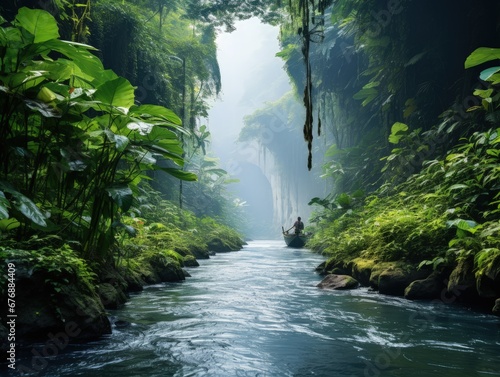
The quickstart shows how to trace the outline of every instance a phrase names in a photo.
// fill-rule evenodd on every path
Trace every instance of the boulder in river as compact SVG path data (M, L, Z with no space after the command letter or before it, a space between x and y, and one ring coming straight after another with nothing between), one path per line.
M500 255L498 255L484 268L477 278L477 289L480 296L484 298L494 299L500 296Z
M430 274L427 278L413 281L410 285L405 288L404 294L405 298L412 300L417 300L436 299L440 298L442 294L446 289L445 279L440 272L436 271Z
M415 280L422 279L428 275L428 271L422 271L409 268L395 267L397 268L390 268L382 272L379 277L379 285L378 289L380 293L389 295L398 296L403 296L405 292L406 287Z
M127 296L122 290L118 289L110 283L102 283L97 286L97 291L101 300L101 301L106 309L117 309L124 304L128 300Z
M154 278L157 282L175 282L185 280L185 276L180 263L176 260L168 256L163 253L159 252L151 255L147 260L151 266Z
M194 256L190 255L188 255L183 257L183 263L185 267L198 267L199 265L199 263Z
M353 289L357 288L359 286L359 282L351 276L347 275L340 275L330 274L323 279L317 286L322 289L340 290Z
M369 283L371 274L373 269L376 264L375 260L360 258L356 258L351 261L352 266L352 270L351 275L363 285L368 287Z
M476 286L476 282L473 257L460 260L457 265L450 274L448 283L447 290L457 298L467 301L477 301L479 296Z
M340 261L335 258L331 258L321 263L321 264L316 267L316 271L321 275L335 274L340 275L347 275L351 273L351 268L346 267L344 262Z
M497 300L496 298L495 304L492 310L493 314L498 315L496 316L500 316L500 298L498 298Z
M385 271L388 270L393 269L398 267L398 264L395 262L380 262L376 264L372 268L369 281L369 286L374 289L377 290L379 287L379 282L380 274Z

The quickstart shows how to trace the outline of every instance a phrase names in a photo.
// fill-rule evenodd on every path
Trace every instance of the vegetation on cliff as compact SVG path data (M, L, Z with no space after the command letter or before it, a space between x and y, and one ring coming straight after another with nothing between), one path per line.
M426 86L436 72L430 70L426 56L436 57L434 50L415 51L404 57L408 50L419 45L408 46L405 41L417 32L406 27L416 15L408 12L413 9L411 2L401 2L397 15L386 25L380 25L377 35L366 32L362 25L370 20L377 8L375 2L364 7L352 5L349 18L346 14L331 26L338 29L338 38L344 38L348 30L352 39L343 46L356 53L348 57L357 59L366 70L364 75L351 74L352 83L369 78L368 82L346 101L360 110L347 121L365 125L366 129L350 147L337 137L325 175L333 177L337 189L325 198L315 198L310 202L321 207L314 219L319 226L310 247L325 253L338 263L348 263L359 257L380 263L393 262L407 263L422 269L430 267L443 274L443 280L451 278L447 288L451 293L459 284L450 281L466 260L474 295L490 301L499 297L500 259L498 231L499 227L498 150L498 67L489 67L499 58L497 49L484 47L493 37L487 30L497 22L491 19L486 28L450 52L449 58L459 59L463 70L456 68L453 74L448 68L436 83L442 83L446 80L462 80L458 91L451 88L441 94L440 109ZM336 110L335 125L338 133L343 124L342 115L346 107ZM346 92L333 89L332 96L345 97ZM418 17L421 22L432 15L426 13ZM343 129L344 136L352 135L352 130ZM458 11L463 11L468 5L460 3ZM416 77L413 65L418 65L420 69ZM487 12L488 7L481 7L476 12ZM381 69L390 60L392 67ZM412 85L416 85L413 95L409 91ZM395 36L395 30L406 37ZM468 91L464 98L459 95Z
M332 1L316 0L311 2L291 1L282 3L289 17L281 20L281 56L292 81L305 106L303 132L309 151L309 157L302 160L311 167L321 163L313 153L328 147L322 162L323 176L330 186L328 196L312 198L311 203L319 209L311 221L316 223L316 234L309 246L332 257L327 266L351 272L360 257L371 263L387 264L387 269L433 269L451 282L446 288L451 291L466 280L476 294L489 300L499 297L500 265L498 230L499 226L498 155L498 66L498 21L491 11L498 8L497 2L486 0L474 4L460 0L452 5L427 1ZM246 134L258 135L257 122L262 116L257 112L248 122ZM283 147L263 144L278 159ZM279 113L278 101L274 108L265 109L268 114ZM299 128L300 124L292 119L289 128ZM286 156L277 162L286 165ZM463 273L467 278L455 279Z

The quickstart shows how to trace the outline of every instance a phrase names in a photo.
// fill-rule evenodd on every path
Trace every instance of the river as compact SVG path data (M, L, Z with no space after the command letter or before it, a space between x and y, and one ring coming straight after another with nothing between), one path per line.
M123 325L116 328L110 336L88 344L69 345L65 352L49 359L40 376L131 377L217 377L256 376L283 377L317 376L326 377L379 376L409 377L418 376L500 376L500 318L439 302L414 302L399 298L380 295L363 288L349 291L326 291L315 288L321 277L313 270L324 258L305 249L287 249L282 241L254 241L238 252L222 253L200 262L201 267L188 269L191 276L184 282L148 286L143 292L133 295L125 307L110 314Z

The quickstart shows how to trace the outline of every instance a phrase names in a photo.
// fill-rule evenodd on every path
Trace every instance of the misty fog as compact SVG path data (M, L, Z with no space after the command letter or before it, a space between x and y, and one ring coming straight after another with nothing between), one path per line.
M238 183L231 184L228 189L234 196L246 202L245 213L250 229L244 229L249 238L281 238L281 226L290 227L297 216L301 216L306 222L312 210L308 204L312 197L325 194L322 186L307 168L307 149L302 137L303 107L298 99L294 98L293 111L297 116L291 117L289 112L272 105L287 95L292 89L287 75L283 68L283 61L275 55L279 50L278 38L279 28L263 24L256 18L235 23L236 30L230 33L221 33L217 38L217 52L222 78L222 92L211 108L207 124L212 135L212 149L215 155L220 158L222 167L233 177L239 179ZM251 117L266 108L271 115L259 123L259 131L252 140L241 141L240 133L246 124L245 117Z

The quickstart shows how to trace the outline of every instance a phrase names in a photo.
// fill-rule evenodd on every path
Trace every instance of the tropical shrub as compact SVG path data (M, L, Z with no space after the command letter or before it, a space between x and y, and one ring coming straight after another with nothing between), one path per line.
M44 10L21 8L11 26L2 27L0 35L0 104L2 111L0 118L0 228L3 233L13 234L19 239L39 231L55 232L79 243L79 247L86 258L110 259L117 229L121 227L120 217L130 209L146 169L159 169L182 179L193 180L196 176L182 170L183 154L178 135L187 132L182 129L180 120L172 111L160 106L134 104L134 88L127 80L104 68L90 46L60 40L56 20Z

